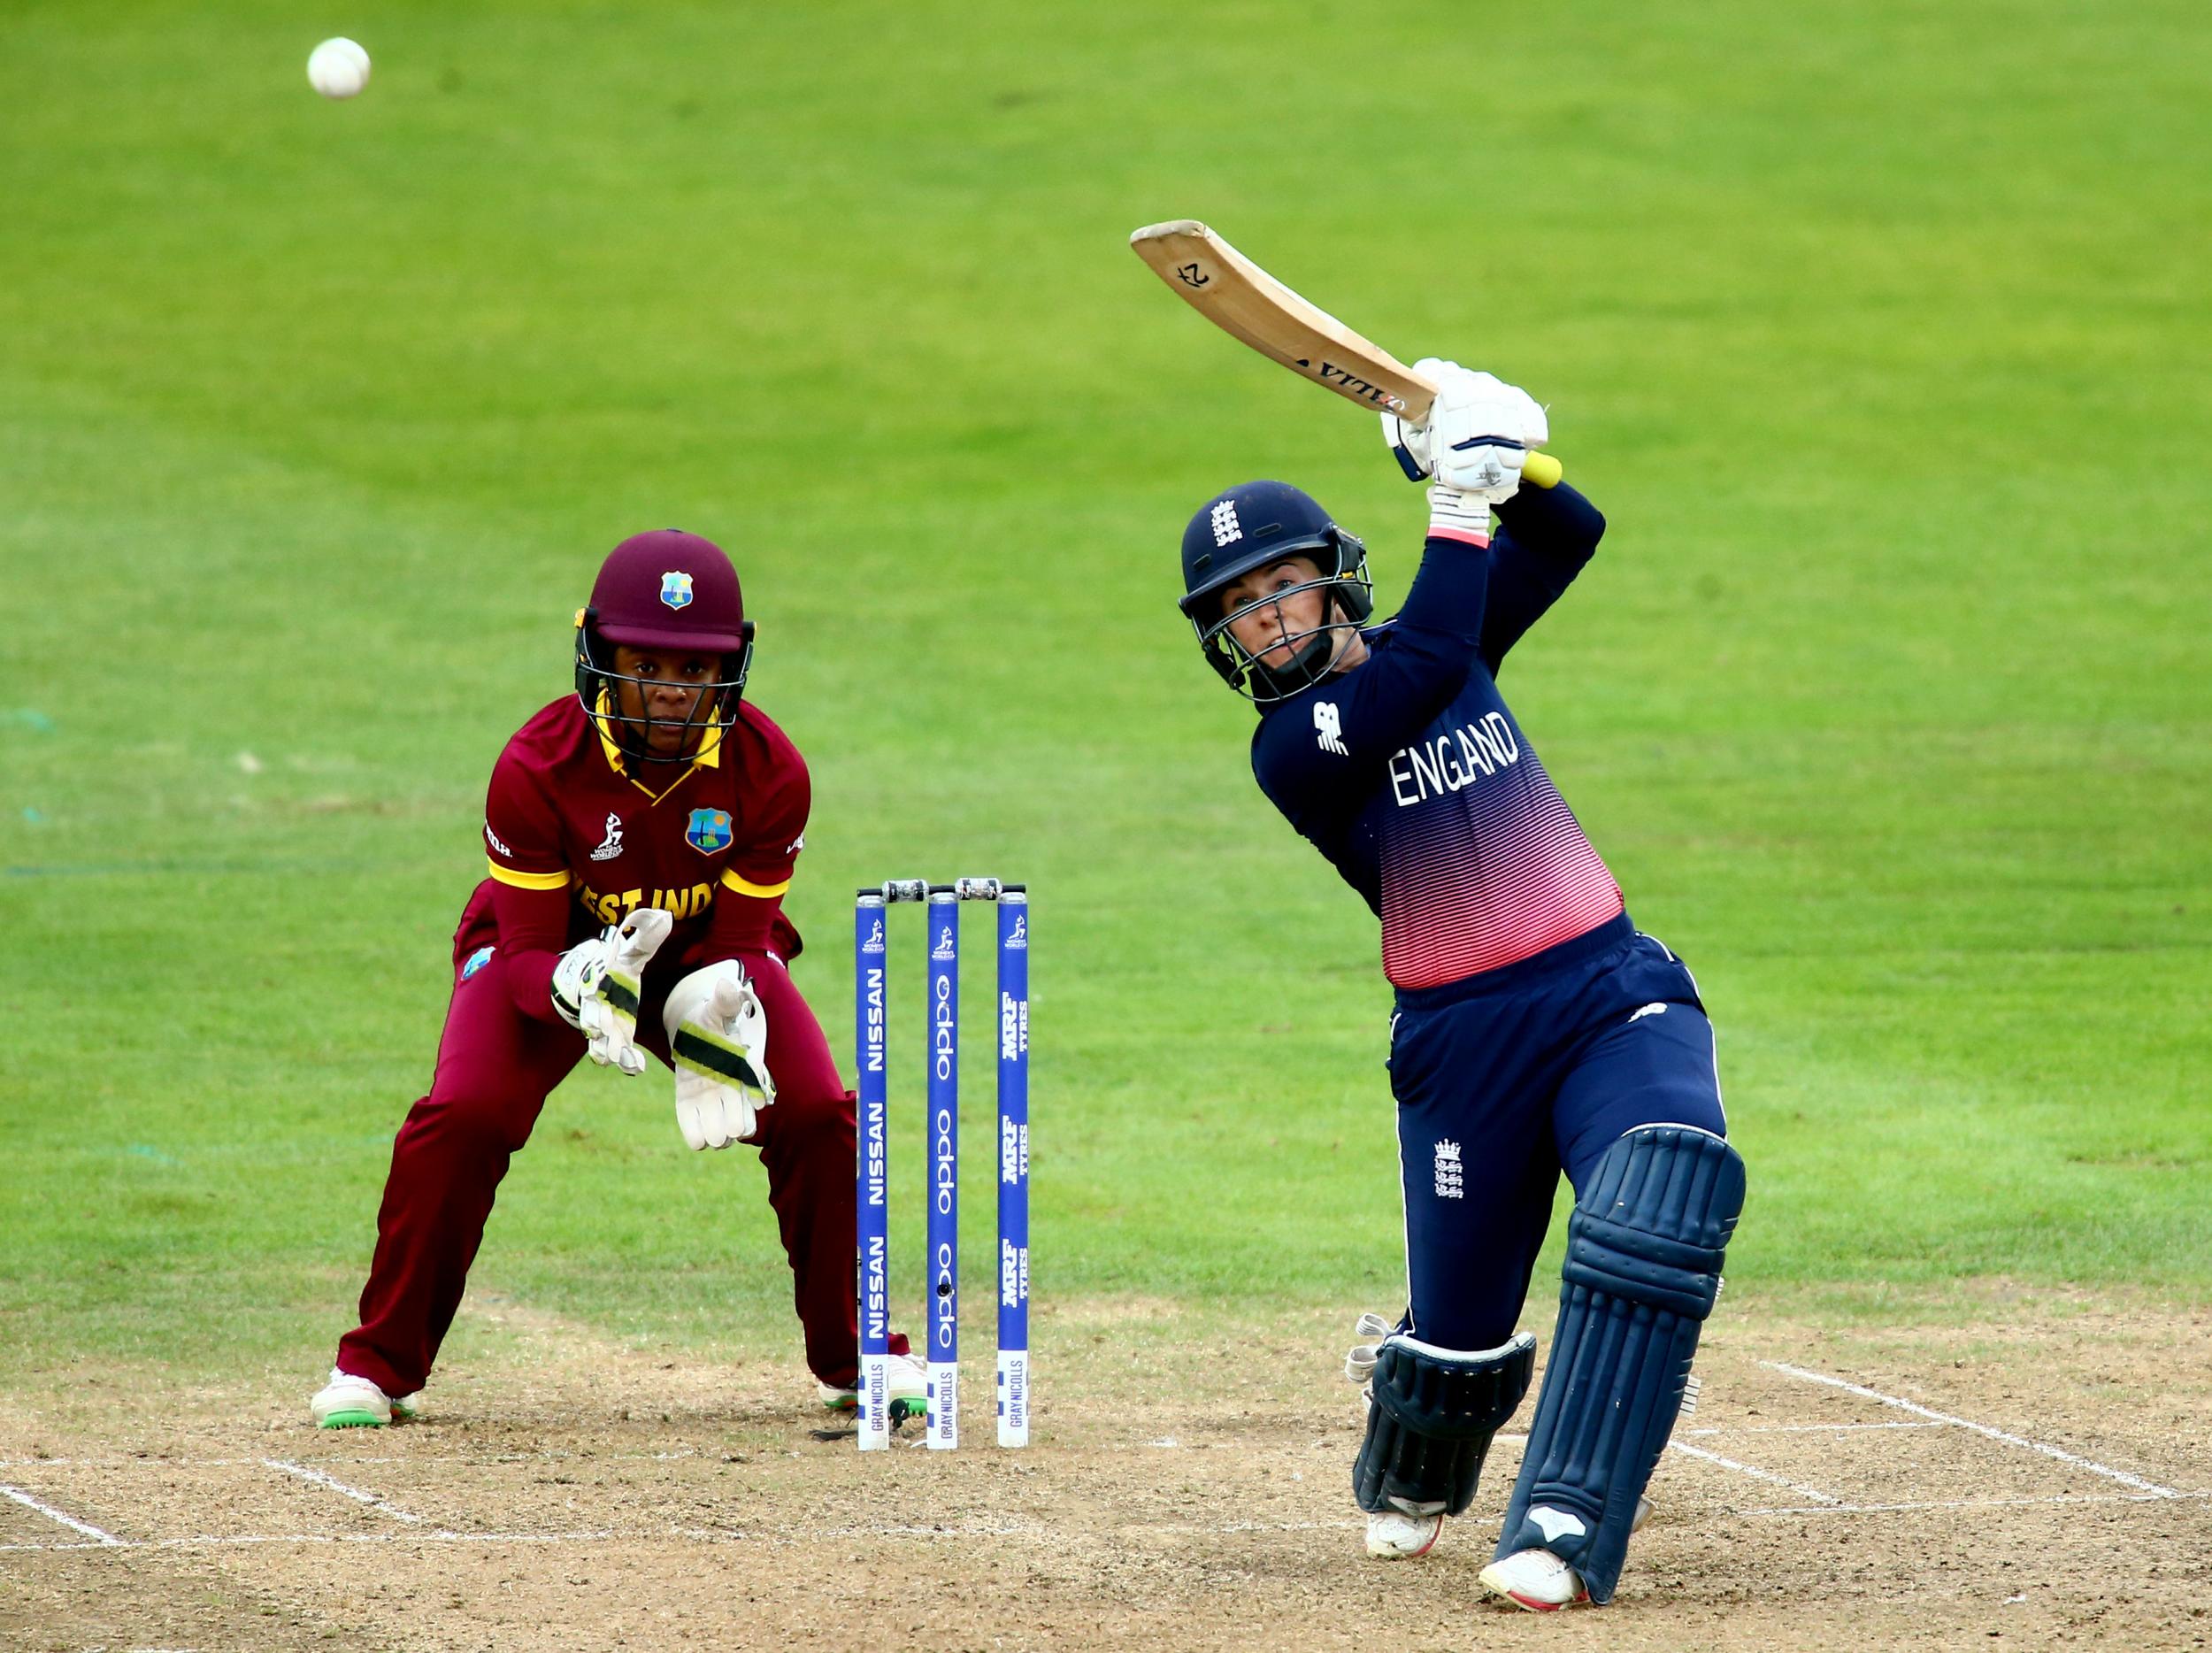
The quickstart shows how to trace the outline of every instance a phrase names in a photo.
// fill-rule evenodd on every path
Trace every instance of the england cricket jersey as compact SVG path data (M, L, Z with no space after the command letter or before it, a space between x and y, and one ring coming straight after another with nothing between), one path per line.
M1433 987L1510 965L1585 934L1623 912L1622 895L1499 693L1494 676L1509 648L1568 586L1594 550L1604 519L1581 496L1563 485L1550 490L1525 489L1499 509L1500 531L1489 547L1432 537L1406 604L1394 620L1364 632L1371 653L1363 664L1266 710L1253 739L1253 767L1263 792L1381 917L1385 974L1401 988Z

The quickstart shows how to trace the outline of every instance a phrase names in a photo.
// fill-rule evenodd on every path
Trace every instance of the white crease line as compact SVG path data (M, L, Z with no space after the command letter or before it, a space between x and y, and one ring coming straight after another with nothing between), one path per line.
M82 1457L42 1457L26 1460L0 1460L0 1469L14 1470L59 1467L81 1467L98 1469L231 1467L262 1464L265 1460L257 1457L227 1457L197 1458L132 1454L121 1456ZM365 1458L350 1460L360 1463L390 1463L439 1460L411 1460L396 1457Z
M1891 1430L1923 1430L1948 1426L1943 1424L1930 1422L1884 1421L1867 1423L1715 1426L1680 1430L1680 1434L1701 1436L1730 1434L1781 1433L1840 1433Z
M111 1546L128 1549L178 1549L276 1544L329 1544L436 1542L466 1543L557 1543L610 1541L619 1536L611 1531L585 1531L565 1533L465 1534L445 1531L411 1533L378 1533L350 1534L303 1534L190 1536L152 1541L109 1540L107 1544L69 1542L0 1544L0 1552L37 1550L90 1550Z
M1703 1449L1687 1445L1678 1442L1669 1442L1670 1449L1728 1468L1764 1481L1781 1486L1825 1505L1839 1505L1842 1502L1839 1498L1814 1488L1793 1481L1773 1472L1744 1464Z
M125 1547L126 1542L45 1503L27 1493L12 1486L0 1485L1 1495L96 1542L99 1547Z
M345 1457L348 1465L423 1466L457 1465L475 1469L545 1463L587 1463L591 1465L694 1459L711 1466L733 1457L718 1449L651 1452L594 1452L549 1449L531 1452L388 1454ZM0 1460L0 1471L67 1467L128 1471L133 1469L167 1470L264 1465L268 1460L259 1457L194 1457L134 1455ZM1248 1443L1239 1437L1180 1442L1179 1450L1237 1452ZM1097 1442L1085 1449L1094 1456L1150 1450L1148 1442ZM1525 1442L1525 1435L1502 1434L1493 1438L1495 1443ZM773 1454L774 1447L745 1447L741 1455ZM919 1447L920 1436L901 1436L901 1448ZM978 1467L992 1461L979 1456Z
M328 1488L402 1522L419 1525L424 1518L401 1509L379 1495L353 1488L319 1471L287 1460L265 1458L258 1461L267 1467Z
M1754 1508L1737 1511L1740 1516L1751 1517L1850 1514L2026 1505L2144 1503L2212 1498L2212 1493L2180 1492L2177 1493L2076 1494L1916 1502L1880 1504L1839 1504L1817 1506Z
M1943 1412L1835 1377L1779 1362L1761 1361L1762 1365L1802 1380L1832 1387L1944 1424L1962 1427L2002 1443L2029 1449L2131 1487L2154 1497L2178 1497L2185 1495L2178 1491L2057 1447Z
M665 1452L579 1453L555 1448L526 1453L498 1452L485 1454L348 1456L349 1465L458 1465L479 1468L510 1464L580 1461L603 1462L675 1460L702 1456L694 1448ZM44 1457L24 1460L0 1460L0 1470L82 1467L104 1469L233 1467L265 1465L271 1460L257 1457L185 1457L134 1454L88 1457Z
M677 1526L656 1532L584 1531L564 1533L462 1534L448 1531L343 1534L310 1534L207 1535L148 1541L111 1541L112 1547L129 1549L186 1549L293 1544L339 1544L432 1542L491 1544L611 1542L645 1542L672 1536L701 1542L795 1547L832 1540L892 1537L969 1538L982 1536L1045 1539L1054 1535L1040 1525L989 1525L976 1523L934 1526L912 1526L829 1529L803 1533L764 1533L752 1528L723 1532ZM1324 1521L1235 1522L1196 1528L1152 1525L1136 1530L1155 1532L1238 1534L1354 1529L1361 1522L1340 1519ZM92 1551L110 1545L67 1542L0 1544L0 1551Z
M990 1523L979 1521L955 1522L940 1525L884 1525L819 1529L818 1536L824 1540L863 1539L889 1537L1051 1537L1052 1530L1037 1522Z

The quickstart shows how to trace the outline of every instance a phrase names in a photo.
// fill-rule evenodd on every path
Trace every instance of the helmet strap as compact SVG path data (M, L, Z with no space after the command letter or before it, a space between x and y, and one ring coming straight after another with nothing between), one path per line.
M1325 590L1325 616L1309 641L1280 668L1269 667L1254 657L1247 662L1252 682L1270 691L1263 696L1255 693L1254 699L1262 705L1286 700L1325 680L1340 648L1340 634L1356 626L1340 599L1337 587L1332 585Z

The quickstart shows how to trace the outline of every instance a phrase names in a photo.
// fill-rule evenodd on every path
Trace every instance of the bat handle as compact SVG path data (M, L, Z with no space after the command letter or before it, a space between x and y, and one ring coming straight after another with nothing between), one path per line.
M1524 481L1542 489L1551 489L1563 480L1563 467L1560 460L1550 454L1540 451L1530 451L1525 457L1521 473Z

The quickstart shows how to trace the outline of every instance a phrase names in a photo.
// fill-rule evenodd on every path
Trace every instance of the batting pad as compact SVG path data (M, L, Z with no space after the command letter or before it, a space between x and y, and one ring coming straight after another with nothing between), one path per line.
M1358 1507L1373 1513L1394 1506L1410 1514L1461 1513L1471 1501L1492 1437L1521 1403L1532 1373L1534 1338L1524 1333L1494 1349L1463 1352L1433 1346L1398 1333L1379 1346L1369 1390L1368 1428L1352 1472Z
M1718 1294L1724 1251L1741 1211L1747 1185L1742 1157L1723 1138L1694 1126L1665 1125L1640 1127L1618 1139L1600 1159L1571 1215L1558 1322L1520 1474L1507 1508L1499 1558L1528 1548L1545 1548L1576 1567L1594 1603L1611 1598L1624 1559L1637 1504L1678 1413L1703 1320Z

